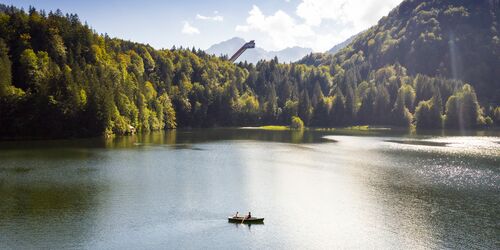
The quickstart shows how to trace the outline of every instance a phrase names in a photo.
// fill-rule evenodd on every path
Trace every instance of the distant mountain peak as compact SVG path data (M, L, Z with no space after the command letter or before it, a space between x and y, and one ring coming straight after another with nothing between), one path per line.
M237 41L240 42L244 42L246 41L242 38L238 37L234 37L226 41L227 42Z
M306 55L312 52L312 49L296 46L290 47L280 50L274 51L268 51L262 48L258 47L246 51L236 62L246 61L250 63L256 63L261 60L270 60L277 57L280 62L293 62L298 60L302 58ZM205 51L210 54L213 54L218 56L222 55L226 55L230 56L238 50L241 46L247 42L243 38L237 37L232 38L213 45Z

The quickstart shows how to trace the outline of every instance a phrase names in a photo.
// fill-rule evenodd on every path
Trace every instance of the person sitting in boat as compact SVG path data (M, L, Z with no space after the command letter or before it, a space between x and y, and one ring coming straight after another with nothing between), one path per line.
M233 218L237 218L239 216L239 212L237 211L235 215L234 214Z
M249 212L245 219L249 219L253 216L251 216L251 212Z

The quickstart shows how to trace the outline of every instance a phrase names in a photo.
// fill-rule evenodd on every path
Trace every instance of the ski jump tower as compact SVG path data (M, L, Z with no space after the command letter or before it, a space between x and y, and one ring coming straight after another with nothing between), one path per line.
M256 41L252 40L251 41L244 44L228 61L235 62L236 59L248 49L255 48L255 42Z

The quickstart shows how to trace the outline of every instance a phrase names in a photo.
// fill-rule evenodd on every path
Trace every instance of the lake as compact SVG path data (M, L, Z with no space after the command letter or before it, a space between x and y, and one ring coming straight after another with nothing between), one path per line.
M471 133L467 135L445 134L414 135L402 132L380 130L368 131L267 131L255 129L198 129L171 131L106 139L102 138L70 140L0 142L0 249L52 248L103 249L266 249L401 248L422 249L451 248L496 249L500 248L500 133L496 131ZM237 211L265 217L264 225L230 224L226 218Z

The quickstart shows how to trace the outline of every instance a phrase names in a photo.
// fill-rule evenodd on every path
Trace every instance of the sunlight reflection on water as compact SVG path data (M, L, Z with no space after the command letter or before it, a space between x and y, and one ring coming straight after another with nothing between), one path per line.
M254 130L215 130L183 131L119 138L94 147L75 140L70 147L60 142L39 142L37 146L4 144L0 152L0 241L9 247L82 248L96 249L149 248L153 249L206 248L310 249L361 248L377 249L424 248L493 248L498 235L500 178L499 163L499 137L412 137L388 135L364 136L328 135L312 131L296 132L270 132ZM252 213L266 217L265 225L250 226L227 224L227 216L236 211Z

